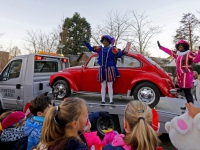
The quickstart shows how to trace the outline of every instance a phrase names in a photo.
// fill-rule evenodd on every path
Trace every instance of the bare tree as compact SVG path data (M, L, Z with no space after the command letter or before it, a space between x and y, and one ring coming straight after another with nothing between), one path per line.
M53 29L51 32L47 33L46 33L42 31L26 31L27 35L24 40L27 42L23 45L25 45L25 49L30 53L36 53L40 50L48 52L55 52L57 51L57 47L59 42L59 33L58 29Z
M12 46L14 47L10 48L9 53L9 57L10 59L19 55L21 55L21 49L20 49L16 46Z
M2 44L1 43L0 41L0 50L4 49L3 48ZM0 33L0 39L4 34L5 33Z
M131 13L133 17L131 28L131 35L133 39L131 40L132 44L133 50L144 55L145 55L149 56L150 54L147 50L150 45L151 45L151 41L152 37L153 37L158 34L162 31L162 28L158 26L153 26L151 25L151 21L147 21L147 16L144 14L146 13L138 14L134 11L131 12Z
M123 14L118 11L110 11L112 12L108 13L107 17L103 22L102 24L97 25L97 26L92 32L92 39L94 43L99 44L100 44L100 37L105 34L108 34L114 37L115 37L115 45L120 44L122 43L128 34L127 34L129 29L130 29L131 24L130 23L130 18L128 14L128 13Z

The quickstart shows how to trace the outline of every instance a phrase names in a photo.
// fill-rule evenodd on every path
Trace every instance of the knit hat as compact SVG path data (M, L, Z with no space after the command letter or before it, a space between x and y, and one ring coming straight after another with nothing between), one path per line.
M114 45L115 41L114 37L112 37L109 35L103 35L101 38L100 42L103 43L103 40L106 39L109 43L110 44Z
M25 118L25 114L23 112L17 111L15 112L14 112L5 118L2 122L2 128L5 129L15 124L20 122L21 120Z
M178 51L179 44L180 46L181 44L184 48L184 52L185 51L189 50L189 43L184 40L180 40L175 46Z

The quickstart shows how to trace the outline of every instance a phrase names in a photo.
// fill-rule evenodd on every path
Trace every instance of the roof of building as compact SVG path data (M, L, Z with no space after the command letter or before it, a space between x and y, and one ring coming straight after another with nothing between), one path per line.
M89 57L94 53L91 52L82 52L85 54Z
M69 60L74 61L78 61L76 60L80 57L77 55L68 55Z
M84 54L89 58L93 53L91 52L84 52L78 57L77 61L79 61Z

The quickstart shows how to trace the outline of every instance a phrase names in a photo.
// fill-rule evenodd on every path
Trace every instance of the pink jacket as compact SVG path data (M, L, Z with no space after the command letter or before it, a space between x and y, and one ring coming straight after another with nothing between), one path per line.
M105 135L103 140L101 141L97 134L97 132L86 132L85 131L84 136L87 142L89 149L91 149L92 145L101 144L105 146L105 145L110 144L112 143L110 142L112 142L114 138L117 134L115 131L109 131L111 132L107 132L106 135Z
M123 137L124 139L124 135L122 134L118 134L120 135L116 135L114 138L113 142L110 144L114 147L120 146L125 150L131 150L131 146L130 145L126 145L124 142Z
M200 49L197 54L189 50L184 52L176 52L168 49L162 46L159 48L168 54L174 57L176 61L176 74L179 87L184 88L192 88L193 84L193 71L192 64L200 62Z
M113 143L112 141L111 146L110 148L110 145L105 146L103 149L104 150L110 150L111 148L111 147L120 147L125 150L133 150L131 146L130 145L126 145L124 142L123 137L124 139L124 135L122 134L118 134L120 135L116 135L114 138ZM161 147L159 147L155 150L163 150L163 148Z
M118 134L114 131L110 131L109 133L108 131L104 137L104 138L102 142L103 145L111 144L114 139L114 137Z
M98 144L102 144L102 143L100 139L97 134L97 132L86 132L85 131L84 136L87 142L89 149L91 149L92 145Z

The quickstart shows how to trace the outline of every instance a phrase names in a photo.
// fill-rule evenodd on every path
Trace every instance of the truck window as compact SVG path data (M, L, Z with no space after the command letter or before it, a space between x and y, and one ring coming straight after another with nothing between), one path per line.
M141 66L141 65L140 61L139 61L136 59L132 57L128 56L123 56L125 57L119 58L117 60L117 67L121 67L132 68L137 68Z
M20 75L21 68L22 62L21 58L20 60L15 60L10 63L3 72L2 75L2 81L4 81L14 78L18 78Z
M35 61L34 68L34 73L41 73L54 72L58 72L58 62L46 61Z

